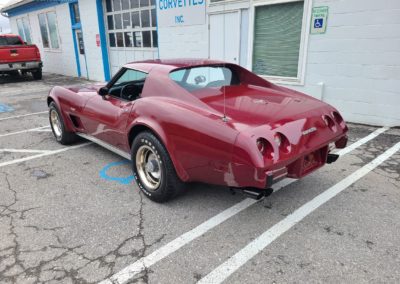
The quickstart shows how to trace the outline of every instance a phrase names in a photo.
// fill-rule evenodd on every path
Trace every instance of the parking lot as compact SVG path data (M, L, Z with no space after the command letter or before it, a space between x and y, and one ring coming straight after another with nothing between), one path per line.
M140 193L133 179L129 162L103 148L84 141L66 148L55 141L48 125L46 95L53 85L82 84L89 83L79 79L44 73L43 81L35 81L22 77L9 80L0 77L0 146L0 283L7 283L128 283L247 283L366 283L400 283L400 129L350 124L348 148L339 152L341 156L337 162L326 166L301 180L285 180L277 184L272 195L259 202L237 195L232 195L227 188L201 184L189 184L186 194L165 204L153 203Z

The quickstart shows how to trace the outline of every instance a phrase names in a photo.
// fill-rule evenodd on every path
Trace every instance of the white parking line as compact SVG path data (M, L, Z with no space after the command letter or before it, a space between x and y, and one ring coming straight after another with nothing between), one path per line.
M12 116L1 118L0 117L0 121L5 120L17 118L29 116L42 114L47 113L49 112L47 111L42 111L44 112L39 112L31 113L20 115Z
M52 128L51 130L50 126L47 128L42 129L30 130L33 132L52 132Z
M43 150L27 149L0 149L0 152L18 153L47 153L52 151L50 150Z
M139 273L145 269L156 263L202 235L252 205L258 201L247 198L235 205L225 210L196 227L190 231L185 233L172 241L161 247L149 255L141 258L135 262L108 278L99 283L101 284L120 284L125 283ZM275 192L298 180L295 179L284 179L273 186ZM351 150L343 153L346 154L376 137L371 134L361 139L363 143L357 143L357 147L352 147L352 144L348 146Z
M205 284L206 283L221 283L248 261L264 249L275 240L322 205L373 170L393 155L400 150L400 142L399 142L369 163L354 172L336 184L314 198L296 210L281 221L270 228L238 252L199 281L197 283Z
M0 137L4 137L13 135L20 134L28 132L38 131L43 130L50 127L51 126L43 126L41 127L40 127L28 129L23 130L19 131L13 132L2 134L0 134Z
M52 155L71 150L79 148L92 144L91 142L86 142L88 143L85 143L73 146L66 147L58 150L50 151L36 155L35 155L13 160L0 163L0 167L2 167L27 161L34 159Z
M383 127L376 130L367 136L359 140L345 148L340 150L336 152L336 154L343 155L344 155L352 151L361 145L375 138L376 137L389 129L388 127Z

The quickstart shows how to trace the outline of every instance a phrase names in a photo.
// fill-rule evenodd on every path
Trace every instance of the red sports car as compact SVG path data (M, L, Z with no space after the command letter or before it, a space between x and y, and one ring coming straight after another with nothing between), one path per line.
M50 122L55 138L62 144L72 143L80 136L99 144L132 161L133 172L139 188L152 200L159 202L166 201L182 191L186 182L200 182L227 186L257 199L265 196L275 182L285 177L300 178L328 163L335 161L338 156L329 152L334 148L345 148L347 141L347 126L338 111L330 105L303 94L271 83L237 65L220 61L202 60L153 60L126 64L106 85L95 85L79 87L54 87L47 98Z

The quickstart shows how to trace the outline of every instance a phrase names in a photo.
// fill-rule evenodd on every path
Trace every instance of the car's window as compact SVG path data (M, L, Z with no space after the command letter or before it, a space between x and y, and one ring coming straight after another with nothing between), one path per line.
M18 37L14 37L15 36L11 37L0 37L0 46L13 45L22 45L23 43Z
M175 81L179 82L182 81L186 71L186 69L183 69L175 71L171 73L170 74L170 78Z
M170 78L176 82L182 87L191 92L199 89L208 88L219 88L224 86L235 85L239 83L236 75L234 71L229 68L225 66L200 66L202 67L197 67L182 69L177 70L170 73Z
M124 85L125 84L131 82L139 81L143 80L144 81L147 75L146 73L138 71L131 69L126 69L126 70L118 79L114 84L114 86Z
M112 81L114 82L109 88L109 94L116 97L126 100L134 100L140 97L142 92L147 74L143 72L127 68L123 68L119 73L116 79Z

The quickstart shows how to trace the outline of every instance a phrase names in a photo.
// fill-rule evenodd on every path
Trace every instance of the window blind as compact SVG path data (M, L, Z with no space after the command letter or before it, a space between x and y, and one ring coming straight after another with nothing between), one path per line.
M298 66L302 24L303 11L304 1L292 2L272 5L260 6L255 8L254 34L253 51L253 70L256 74L270 76L293 77L297 77L298 73Z

